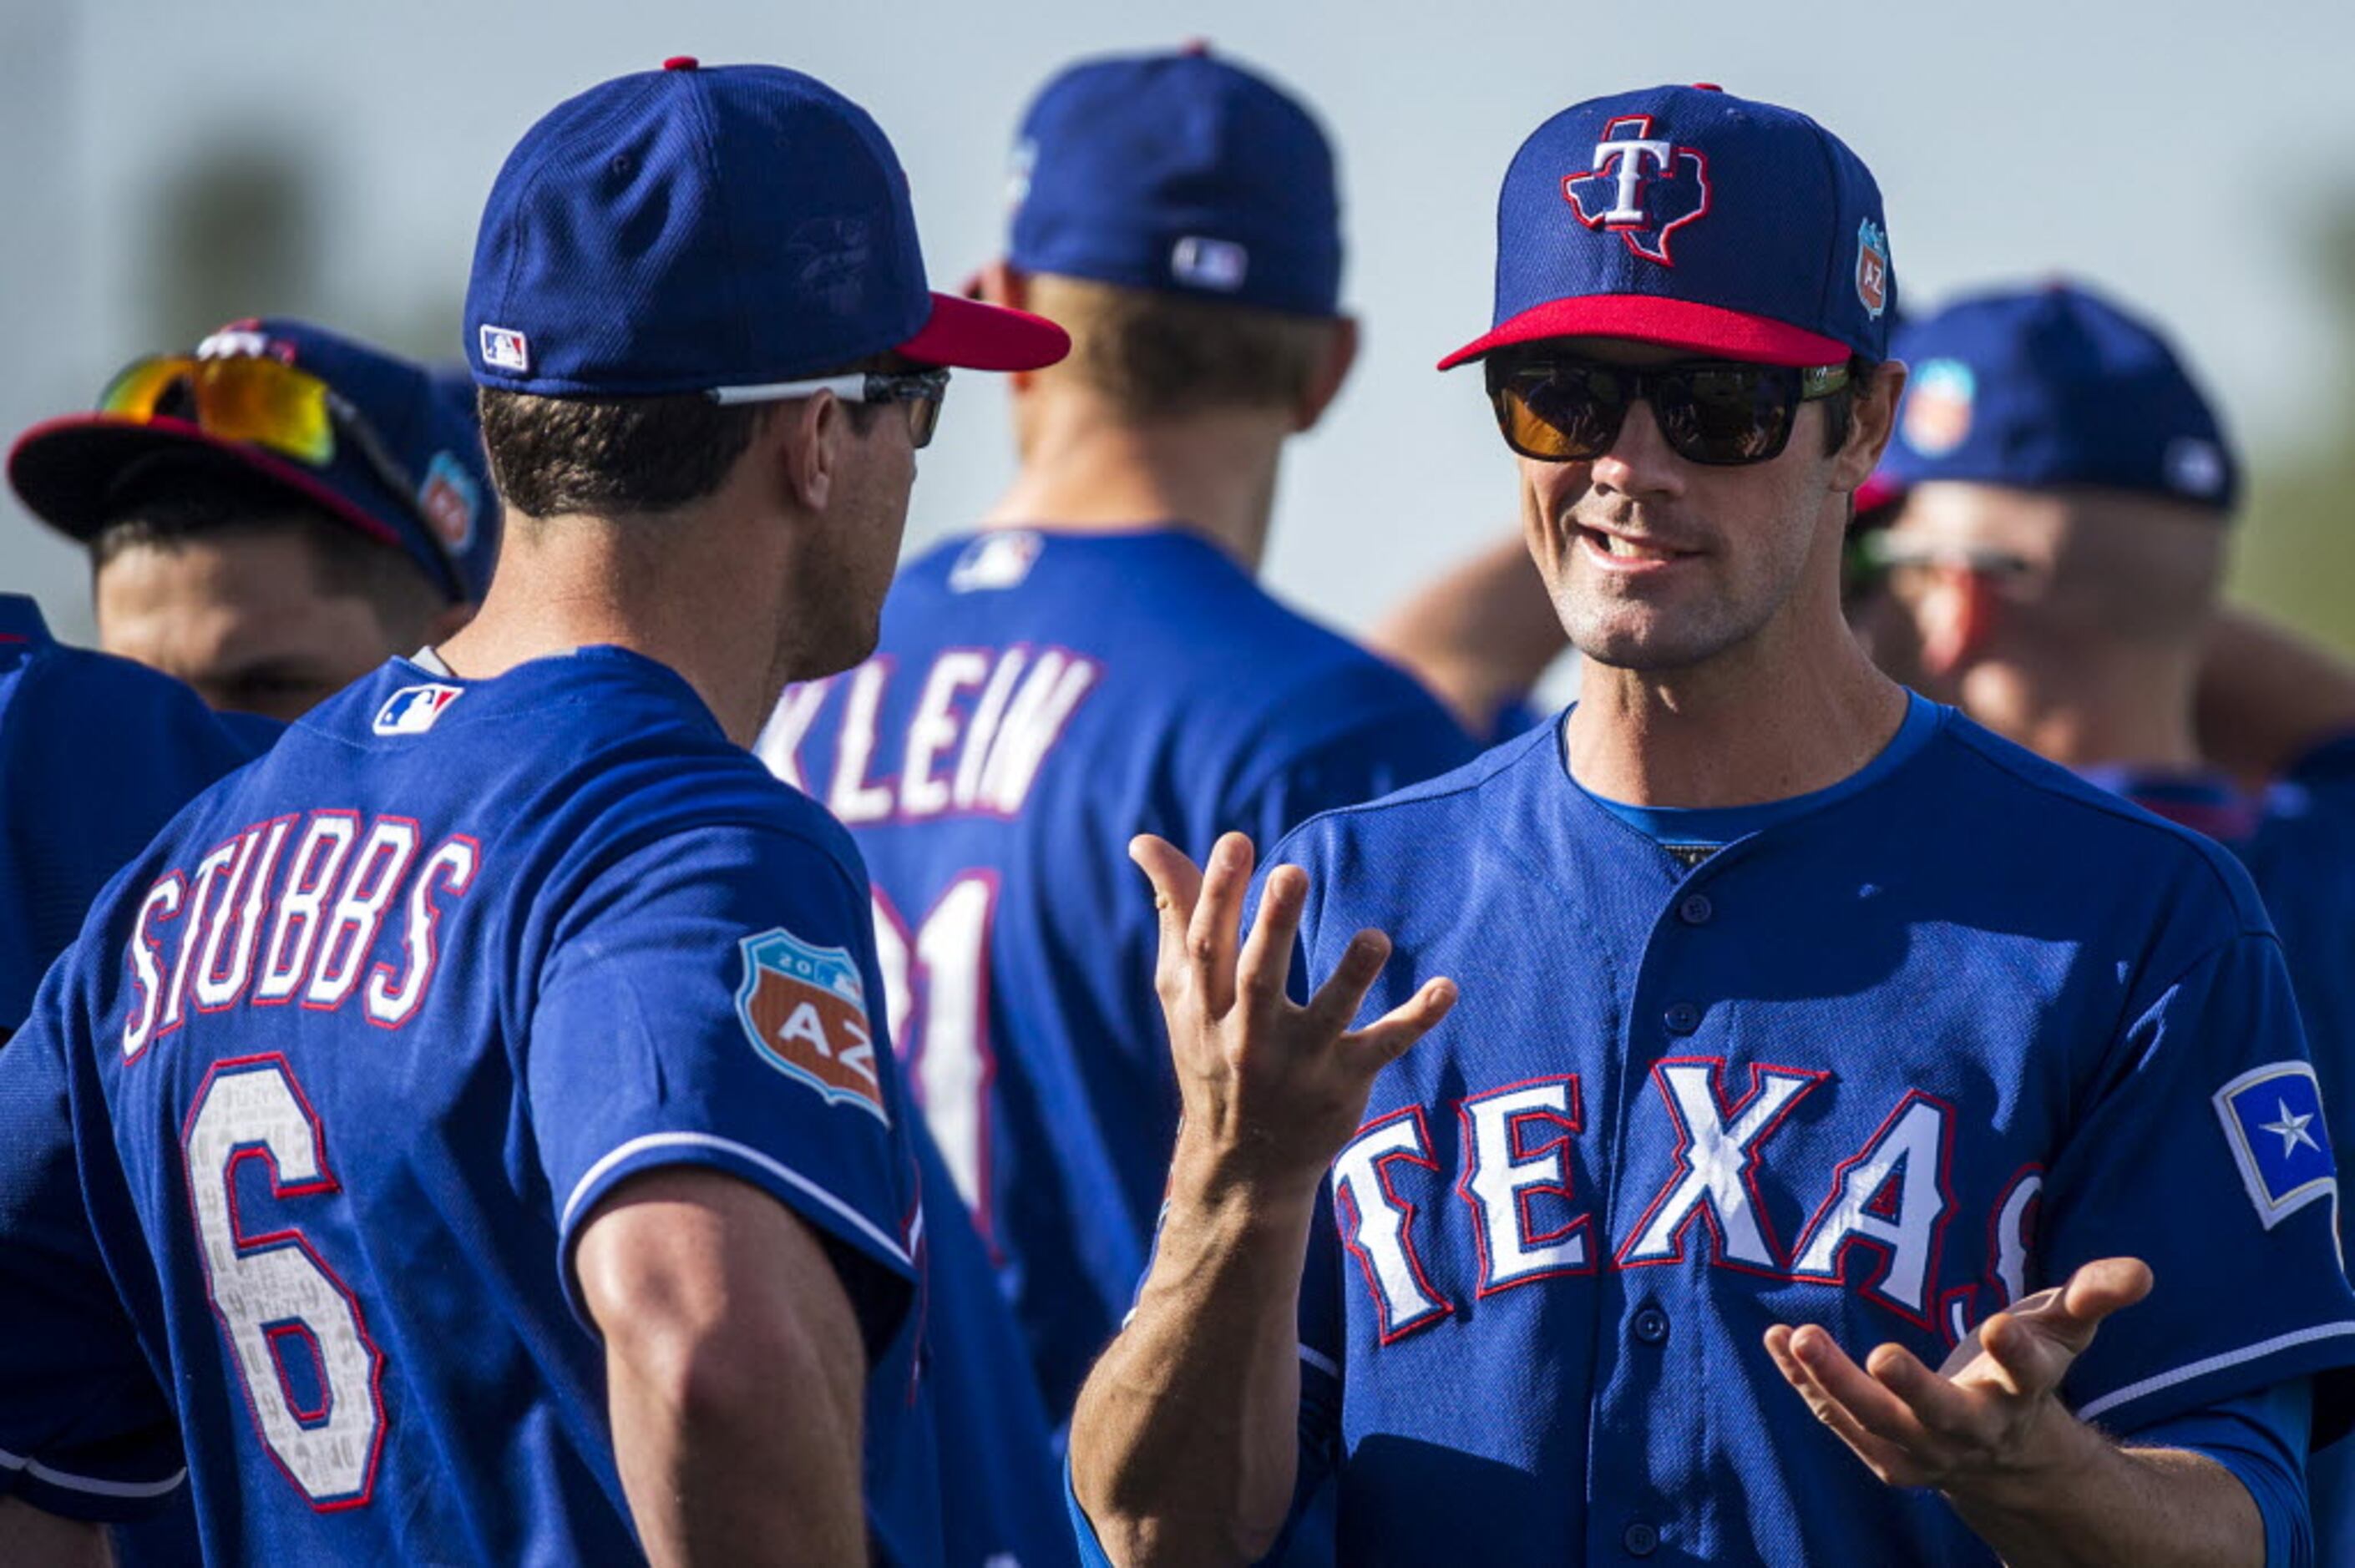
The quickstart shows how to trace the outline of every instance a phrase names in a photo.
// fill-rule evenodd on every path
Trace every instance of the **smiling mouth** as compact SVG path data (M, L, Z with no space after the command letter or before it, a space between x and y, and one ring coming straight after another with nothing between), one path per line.
M1688 557L1700 552L1676 548L1649 538L1635 538L1574 524L1578 535L1591 551L1608 559L1634 564L1648 562L1668 562Z

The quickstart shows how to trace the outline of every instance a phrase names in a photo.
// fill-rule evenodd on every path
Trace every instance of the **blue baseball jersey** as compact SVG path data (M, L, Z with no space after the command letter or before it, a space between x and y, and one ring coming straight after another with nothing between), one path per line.
M1199 857L1230 828L1267 843L1321 809L1366 800L1460 764L1471 745L1434 700L1403 673L1280 605L1219 548L1187 531L1159 529L1112 535L1000 530L951 540L906 566L889 597L877 654L854 673L788 692L758 747L783 779L813 793L851 829L871 869L892 1026L914 1092L996 1258L1054 1420L1066 1420L1084 1372L1118 1322L1144 1264L1174 1136L1178 1100L1152 978L1156 935L1153 905L1124 852L1133 834L1156 832Z
M267 747L276 726L234 730L208 710L192 691L170 678L124 660L59 644L51 636L34 599L0 593L0 1039L24 1022L41 975L73 939L100 889L194 795Z
M1599 800L1571 779L1551 725L1441 780L1307 824L1277 852L1313 878L1302 939L1308 978L1323 980L1360 927L1391 931L1397 951L1366 1008L1377 1015L1443 973L1463 992L1451 1016L1375 1083L1366 1123L1336 1160L1306 1262L1302 1312L1304 1477L1334 1473L1342 1561L1994 1562L1935 1494L1884 1487L1785 1384L1762 1343L1769 1325L1820 1322L1855 1356L1893 1340L1934 1366L1987 1314L2102 1255L2139 1255L2156 1270L2155 1294L2105 1323L2062 1391L2078 1414L2123 1434L2248 1420L2254 1451L2302 1446L2308 1379L2327 1398L2317 1425L2344 1423L2337 1369L2355 1360L2355 1301L2339 1266L2332 1147L2279 947L2247 876L2228 854L1918 699L1881 760L1821 794L1732 812L1643 811Z
M884 1560L928 1564L943 1558L932 1404L920 1372L925 1230L909 1107L868 999L879 996L864 867L842 830L732 744L676 673L623 650L593 647L472 683L397 660L301 720L266 758L197 799L109 886L0 1065L0 1484L52 1512L113 1518L172 1490L184 1470L211 1561L623 1563L639 1556L607 1425L602 1351L570 1271L570 1247L602 1198L636 1172L687 1164L722 1171L769 1192L823 1236L867 1339L867 1513Z
M2318 1068L2328 1122L2338 1129L2355 1126L2355 735L2318 747L2260 794L2242 792L2221 776L2123 768L2093 770L2089 779L2169 819L2213 837L2232 850L2249 870L2281 938L2299 1009ZM2313 1456L2308 1472L2320 1562L2355 1562L2355 1441L2343 1441Z

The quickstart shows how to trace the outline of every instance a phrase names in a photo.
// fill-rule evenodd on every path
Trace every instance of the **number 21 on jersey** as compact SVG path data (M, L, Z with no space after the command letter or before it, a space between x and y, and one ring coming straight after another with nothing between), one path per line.
M996 1070L988 1036L988 946L999 885L996 873L971 870L956 876L912 930L879 888L873 896L879 961L885 986L890 1033L947 1168L985 1240L991 1235L988 1153L989 1096Z

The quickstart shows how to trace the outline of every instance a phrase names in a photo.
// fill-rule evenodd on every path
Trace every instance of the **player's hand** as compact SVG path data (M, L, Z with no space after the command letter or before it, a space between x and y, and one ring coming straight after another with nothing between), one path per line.
M1360 1030L1348 1027L1391 953L1389 938L1372 930L1358 933L1329 979L1304 1006L1290 1001L1286 987L1309 879L1298 866L1277 866L1267 879L1256 922L1245 941L1239 927L1253 864L1252 842L1241 833L1229 833L1214 846L1205 869L1157 836L1141 835L1130 844L1130 855L1152 882L1161 921L1156 985L1167 1017L1183 1105L1179 1160L1185 1174L1218 1184L1239 1182L1263 1192L1311 1198L1327 1168L1360 1123L1374 1077L1445 1015L1457 996L1452 981L1434 978L1403 1004Z
M2026 1482L2077 1455L2090 1433L2059 1401L2057 1386L2108 1315L2143 1299L2152 1288L2152 1271L2140 1260L2121 1257L2088 1262L2060 1287L2038 1293L1983 1321L1934 1373L1900 1345L1882 1344L1859 1368L1821 1326L1771 1328L1764 1340L1781 1372L1817 1414L1881 1479L1893 1486L1934 1488L1954 1494Z

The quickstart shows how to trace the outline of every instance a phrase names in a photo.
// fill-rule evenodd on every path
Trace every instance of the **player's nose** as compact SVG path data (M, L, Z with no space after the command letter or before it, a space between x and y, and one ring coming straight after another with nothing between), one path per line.
M1594 488L1632 496L1674 497L1682 493L1685 464L1669 447L1647 401L1638 400L1628 409L1619 433L1608 450L1590 464L1590 480Z

